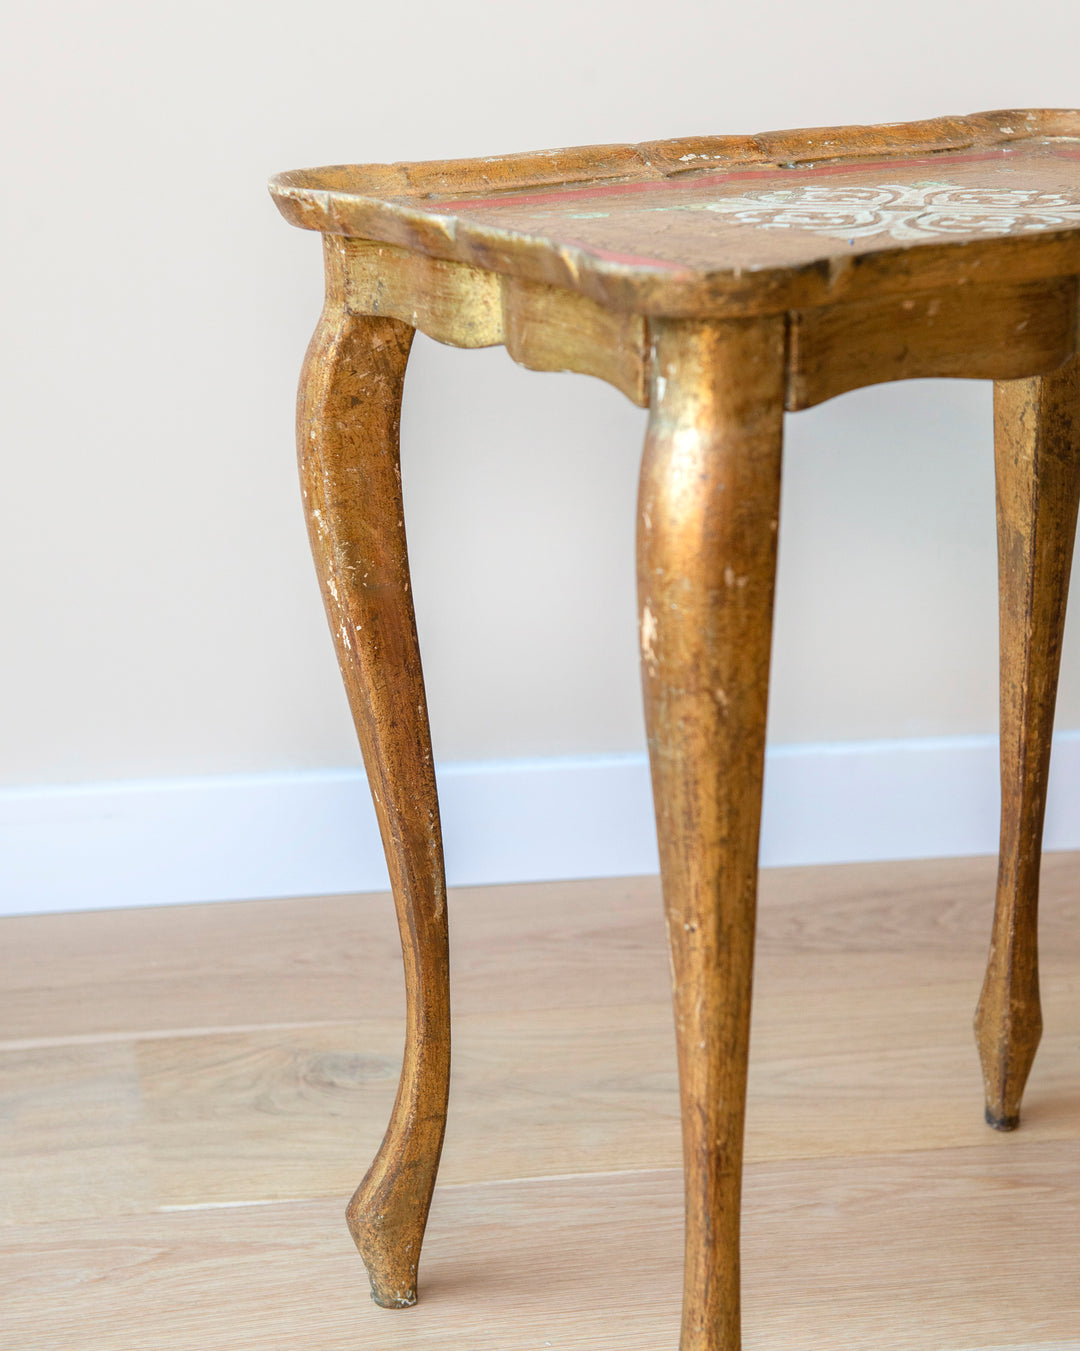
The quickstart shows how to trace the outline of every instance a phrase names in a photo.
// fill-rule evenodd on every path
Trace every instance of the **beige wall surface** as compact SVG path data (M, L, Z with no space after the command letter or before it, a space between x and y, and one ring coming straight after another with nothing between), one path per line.
M308 558L291 455L295 376L321 301L318 240L284 225L263 186L275 170L328 162L475 155L564 144L921 117L1007 106L1076 106L1080 9L1069 3L871 6L560 0L532 4L207 0L16 0L0 42L4 177L0 533L4 652L0 668L0 782L15 785L309 768L358 761ZM457 352L418 339L404 413L405 474L417 596L438 756L453 760L638 750L641 746L632 582L633 501L644 416L608 387L583 378L521 372L501 351ZM860 392L789 420L771 733L779 743L993 731L996 635L989 389L925 382ZM1080 726L1080 643L1073 623L1066 653L1059 726Z

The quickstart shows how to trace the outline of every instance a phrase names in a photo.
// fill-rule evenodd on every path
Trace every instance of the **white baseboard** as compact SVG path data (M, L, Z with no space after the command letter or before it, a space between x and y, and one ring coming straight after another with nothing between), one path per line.
M363 774L348 770L0 790L0 915L384 889L388 884L375 820ZM999 807L995 738L963 737L776 747L768 754L761 862L782 865L992 853L996 851ZM457 885L641 874L658 870L647 765L643 754L446 765L439 772L448 879ZM1048 849L1080 848L1080 730L1056 737L1045 842Z

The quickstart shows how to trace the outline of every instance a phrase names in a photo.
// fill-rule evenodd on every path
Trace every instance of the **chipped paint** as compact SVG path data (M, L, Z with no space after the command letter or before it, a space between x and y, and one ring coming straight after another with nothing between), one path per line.
M619 183L585 189L574 187L574 176L546 199L555 209L514 218L513 211L546 198L520 191L513 198L505 189L517 186L498 171L469 179L467 168L433 181L424 178L425 167L397 171L396 182L417 192L411 200L407 196L384 201L374 192L362 198L359 192L317 193L290 189L280 195L299 201L299 212L315 218L318 205L340 224L342 234L357 233L356 201L362 201L360 224L394 225L394 237L413 248L422 229L423 247L441 230L448 244L440 250L485 263L497 258L504 273L490 280L482 301L490 310L482 310L478 300L475 320L461 320L457 309L488 274L471 263L436 257L409 274L392 299L381 290L371 290L371 307L394 318L409 317L415 325L427 324L442 341L451 333L477 345L481 336L492 343L504 340L503 306L508 317L514 317L511 282L504 279L536 275L519 264L531 249L544 263L543 276L569 285L550 261L561 257L568 278L591 296L598 279L605 287L617 286L620 313L629 312L643 293L652 297L651 314L692 314L702 269L718 265L709 281L709 304L722 302L745 277L745 296L736 295L734 304L751 304L764 285L759 274L773 267L768 257L804 252L814 263L804 280L818 298L823 290L823 277L854 291L871 269L857 270L849 250L859 239L881 237L906 243L935 242L934 235L961 237L966 250L970 239L1051 229L1063 223L1080 225L1080 186L1075 197L1018 187L1027 151L1004 146L984 154L941 154L939 151L957 145L997 143L984 117L961 143L961 122L950 123L936 139L932 155L905 159L883 155L856 165L827 162L829 158L896 143L901 131L885 137L860 136L853 144L848 132L787 133L755 146L742 142L752 164L744 171L718 173L700 163L711 159L731 160L732 154L712 155L687 150L687 142L666 143L656 183ZM369 680L372 706L357 715L367 720L368 731L377 748L404 752L405 772L389 756L385 763L382 784L400 813L384 808L374 787L373 794L381 815L393 817L388 830L388 851L416 868L404 881L395 873L395 892L403 932L410 923L420 970L408 967L410 1011L415 1011L420 994L435 1011L414 1044L410 1031L399 1101L418 1104L404 1126L395 1116L380 1151L380 1162L350 1204L350 1228L370 1269L378 1273L377 1288L387 1297L376 1302L405 1307L415 1302L414 1274L441 1136L445 1083L444 1045L437 1035L425 1042L429 1025L436 1033L446 1030L445 970L429 962L431 906L437 919L444 913L444 892L441 886L441 855L429 739L423 699L416 703L416 721L407 718L409 695L415 699L420 684L402 682L391 703L379 703L383 693ZM674 660L684 634L692 631L697 567L670 549L661 551L668 573L660 565L650 575L657 611L648 602L641 607L640 640L643 664L652 678L658 674L658 612L665 613L665 663L681 667L671 680L653 681L647 693L654 702L651 743L658 779L670 770L673 751L683 755L684 721L673 738L670 728L692 706L692 717L711 724L715 741L736 745L736 737L764 736L745 709L741 684L757 669L761 655L760 636L753 631L745 648L742 610L760 613L762 565L757 553L750 553L728 535L729 556L745 567L753 567L756 592L736 595L751 579L731 565L722 570L723 584L732 594L712 609L738 640L740 663L726 660L692 665L692 681L683 674L686 668ZM357 559L354 504L330 495L331 531L317 510L309 513L327 593L338 607L331 607L331 620L339 622L339 634L346 647L364 642L373 663L382 645L373 625L361 634L361 624L350 628L351 611L339 601L338 585L346 592L346 599L356 599L355 614L390 615L401 644L414 644L405 572L403 535L394 532L391 507L394 483L381 461L379 473L373 473L371 499L386 508L382 514L376 511L380 551L367 555L375 576L387 579L377 590L362 591L369 574ZM732 968L737 960L749 971L747 953L739 950L744 930L734 924L727 932L718 931L713 897L703 906L693 867L667 869L666 896L682 964L682 983L674 982L680 1037L692 1067L707 1049L706 1037L715 1045L716 1013L725 1014L716 1002L715 948L720 941L730 944L734 957L724 954ZM390 443L389 449L396 452L397 424L387 402L400 393L402 362L397 331L382 319L367 332L372 359L367 366L357 362L340 389L363 388L365 409L354 412L357 401L324 404L322 420L310 427L310 442L325 437L326 445L315 454L302 444L304 471L316 480L339 469L346 458L352 461L340 471L347 476L356 473L354 462L369 455L368 442ZM710 508L726 508L723 530L748 499L760 506L758 519L766 515L772 503L753 494L764 489L721 465L714 478L721 478L726 471L729 485L739 484L737 503L716 500L725 484L712 479L701 469L707 428L675 425L683 415L681 393L674 417L665 406L660 416L662 435L671 439L668 484L680 493L694 492L695 484L707 482L712 493ZM671 841L682 851L688 840L692 850L716 822L701 809L702 794L691 784L694 795L684 793L686 756L678 791L658 794L664 849ZM329 246L341 262L334 284L348 286L349 323L363 330L364 314L358 253L366 247L400 260L407 248L366 244L364 240L338 240ZM737 1159L721 1181L728 1191L722 1194L718 1182L706 1210L705 1243L735 1253L731 1216L737 1216L738 1204L731 1205L730 1180L737 1182ZM700 1137L687 1149L688 1164L693 1167L730 1104L684 1090L684 1120L690 1130L701 1120ZM310 404L325 394L315 378L318 364L331 351L330 390L352 358L347 343L333 349L326 342L313 359L307 387ZM474 218L486 203L477 199L431 204L439 184L497 194L488 203L493 210L509 209L501 222ZM988 178L980 171L968 175L974 186L921 177L918 182L910 182L917 174L948 172L953 165L995 160L998 162ZM731 905L743 903L735 884L753 889L753 859L747 859L742 878L720 876L722 919ZM654 400L669 398L669 383L686 387L689 377L673 360L652 385ZM634 381L643 382L647 377L642 355L648 334L654 331L652 320L633 331ZM639 256L633 249L655 248L695 257L694 266ZM768 360L779 366L779 340L767 356L757 351L748 357L744 375L751 384L760 374L753 366ZM606 221L617 217L610 225L581 226L572 231L586 240L569 238L559 230L559 220ZM797 247L789 249L788 240L799 233L838 238L845 249L823 247L817 240L796 240ZM690 279L686 294L679 292L680 308L664 309L670 289L665 283ZM734 812L743 812L739 781L727 782L721 790ZM342 655L352 696L368 674ZM633 219L644 212L698 212L699 215L639 222ZM940 301L905 302L904 307L933 319ZM432 320L437 307L431 296L445 278L448 294L439 300L451 317ZM621 327L601 329L603 343L631 345ZM590 166L588 155L573 161L579 182L601 178L582 171ZM965 274L955 278L959 287L971 280L982 259L965 260ZM675 907L680 900L700 915L703 932L698 933L698 921L685 919ZM673 269L682 276L635 276L631 269ZM736 681L731 725L722 725L733 702L719 681ZM689 1283L686 1307L696 1319L701 1301ZM772 164L785 159L796 173L763 168L760 162L768 155ZM700 255L682 254L682 236L700 241ZM1058 179L1045 179L1055 190L1076 169L1066 165ZM386 262L374 268L380 288L392 269ZM1035 120L1034 113L996 113L1018 122ZM705 978L692 959L704 954L711 962ZM711 570L707 584L709 601L716 601L716 575ZM751 817L728 817L744 824L743 839L754 826ZM653 521L645 509L640 519L645 533L653 530ZM491 160L514 173L518 160ZM324 325L329 326L335 314L330 301L325 312ZM709 991L709 1020L704 1019L703 991ZM1000 125L999 136L1013 136L1013 125ZM987 192L991 181L1008 185L1003 191ZM730 1327L724 1327L724 1344L735 1344ZM777 313L782 308L775 291L769 297ZM677 600L686 608L683 616L673 616ZM632 178L639 171L636 165L618 176ZM325 414L328 406L342 415L335 421ZM550 215L554 223L538 223L534 216ZM823 163L807 162L805 156L813 151ZM551 182L550 171L539 175L540 185ZM768 238L753 232L791 232ZM568 210L568 207L597 205L599 209ZM995 265L987 251L985 274ZM403 1243L404 1233L416 1234L414 1242ZM1080 158L1076 151L1063 152L1063 158ZM315 228L324 223L317 219L303 221ZM327 576L336 567L342 582ZM691 1017L690 1000L697 993L695 1011ZM1046 159L1058 151L1038 150ZM448 213L460 206L462 219ZM590 329L590 342L603 345ZM634 221L624 232L620 220ZM1021 332L1027 320L1014 325ZM615 291L602 292L607 301ZM445 941L445 928L436 936ZM773 326L781 334L780 319Z
M658 664L655 649L657 634L657 623L650 606L646 603L642 611L640 634L641 648L643 659L650 669L650 673L655 673Z

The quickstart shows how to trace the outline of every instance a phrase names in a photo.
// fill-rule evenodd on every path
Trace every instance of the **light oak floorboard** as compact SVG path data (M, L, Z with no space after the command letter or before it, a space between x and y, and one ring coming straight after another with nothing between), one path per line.
M60 1217L103 1216L150 1210L155 1205L134 1044L57 1046L46 1053L32 1050L0 1052L0 1224L46 1221Z
M5 1311L10 1345L42 1351L183 1351L271 1351L300 1346L330 1351L530 1350L546 1346L594 1351L672 1351L677 1341L680 1282L681 1182L678 1172L666 1171L438 1188L422 1271L422 1300L413 1310L389 1312L374 1307L341 1222L341 1206L323 1201L130 1217L72 1228L41 1226L3 1231L0 1253L12 1283ZM1080 1207L1080 1151L1076 1145L1019 1143L1009 1160L992 1148L879 1156L860 1169L838 1159L751 1166L746 1180L745 1322L747 1351L960 1351L967 1348L1080 1347L1075 1276L1076 1216Z
M16 1351L319 1347L319 1351L459 1347L464 1351L552 1346L671 1351L677 1343L680 1221L678 1108L666 954L656 878L456 890L452 895L456 1059L444 1163L421 1274L421 1305L400 1314L374 1309L342 1219L344 1203L376 1149L393 1099L402 1042L401 956L387 896L306 899L0 920L0 1347ZM1042 932L1046 1029L1017 1136L994 1135L981 1122L981 1086L970 1026L989 935L994 861L979 859L771 871L764 876L751 1057L745 1259L747 1348L900 1351L1080 1351L1080 855L1046 857Z
M0 1051L0 1099L15 1109L0 1178L14 1174L0 1207L5 1222L79 1216L91 1194L94 1214L125 1213L137 1206L252 1202L347 1194L379 1144L393 1099L401 1053L401 1025L389 1019L354 1023ZM578 1010L458 1019L451 1116L441 1175L447 1183L678 1166L681 1156L674 1051L667 1004ZM889 991L820 990L811 1004L769 994L759 983L760 1018L752 1047L746 1154L750 1160L865 1154L961 1146L1011 1147L1009 1137L988 1134L979 1109L980 1078L969 1040L970 986L931 987L913 1009ZM1080 1089L1076 1029L1080 1027L1080 982L1054 981L1046 1005L1059 1030L1045 1039L1029 1089L1024 1130L1028 1140L1075 1139L1080 1133Z
M189 1029L395 1017L404 1006L396 925L389 895L373 894L53 915L0 920L0 1041L127 1035ZM450 898L455 1014L670 1000L658 878L638 878L455 889ZM875 955L874 984L931 984L940 969L980 981L986 956L995 876L994 860L978 858L769 870L762 873L757 978L775 957L781 977L800 990L808 974L848 978L848 954ZM1078 855L1056 854L1044 860L1042 940L1044 969L1075 973L1080 963L1080 896Z

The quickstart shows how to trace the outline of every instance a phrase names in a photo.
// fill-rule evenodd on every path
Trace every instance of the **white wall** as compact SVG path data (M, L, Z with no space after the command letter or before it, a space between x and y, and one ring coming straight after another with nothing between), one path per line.
M242 0L226 5L198 0L11 0L0 56L4 148L2 429L5 471L0 513L4 655L0 668L0 784L19 786L314 769L359 763L306 551L292 456L292 404L298 365L321 302L318 242L280 220L263 187L271 171L317 163L472 155L573 143L913 118L1005 106L1075 106L1080 10L1072 3L886 6L548 1L543 4ZM636 751L642 747L632 595L633 497L644 416L609 388L586 378L523 373L501 351L456 352L417 340L404 416L407 505L437 755L445 760ZM996 641L989 389L923 383L860 392L789 420L771 734L780 743L993 732ZM1080 727L1080 645L1071 625L1058 724Z

